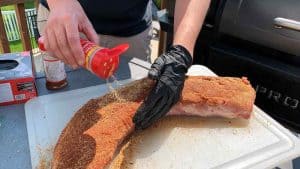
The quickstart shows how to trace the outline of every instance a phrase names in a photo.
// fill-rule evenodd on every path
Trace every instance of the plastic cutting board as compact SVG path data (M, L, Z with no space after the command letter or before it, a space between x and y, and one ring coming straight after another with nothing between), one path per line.
M193 168L197 169L220 168L229 169L252 168L262 169L263 168L271 168L300 156L300 142L293 134L263 112L259 108L255 107L253 112L253 116L247 125L236 125L234 121L226 119L216 118L199 118L199 125L179 126L166 130L158 130L158 132L151 132L143 139L144 141L138 146L138 150L132 158L131 168L148 169L180 169ZM25 105L26 120L30 147L31 160L33 168L48 168L51 160L52 151L61 132L74 113L84 104L90 99L100 96L108 92L107 85L101 85L55 94L38 97L29 101ZM207 68L203 66L196 65L191 67L189 71L189 75L208 75L215 76L215 74ZM123 81L122 84L126 83L129 81Z

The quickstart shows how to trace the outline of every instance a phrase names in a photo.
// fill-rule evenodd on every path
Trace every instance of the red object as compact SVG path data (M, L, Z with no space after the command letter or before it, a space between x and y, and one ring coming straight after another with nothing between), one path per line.
M118 67L119 63L119 56L123 53L129 48L129 44L122 44L115 47L111 49L98 46L96 44L84 39L80 40L85 56L85 63L84 67L86 68L95 74L99 77L104 79L108 78L113 74L114 74ZM41 37L38 41L39 48L44 51L46 51L46 50L43 43L43 37Z
M37 95L37 93L34 82L34 78L33 77L29 77L27 78L21 78L17 79L0 81L0 86L7 86L7 88L10 88L10 91L9 91L12 95L11 99L3 102L0 102L0 106L24 103L30 99L36 97Z
M29 52L22 52L20 53L10 53L4 54L0 56L0 61L5 64L11 63L13 61L18 64L13 67L6 69L0 70L0 106L7 105L24 103L30 99L37 96L37 92L32 67L31 57Z

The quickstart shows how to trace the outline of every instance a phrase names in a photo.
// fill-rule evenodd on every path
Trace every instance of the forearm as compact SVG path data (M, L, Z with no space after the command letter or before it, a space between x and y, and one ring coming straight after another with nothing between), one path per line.
M210 0L177 0L176 3L175 11L174 30L174 37L173 44L176 45L180 45L184 46L193 56L193 54L195 43L203 23L210 3Z

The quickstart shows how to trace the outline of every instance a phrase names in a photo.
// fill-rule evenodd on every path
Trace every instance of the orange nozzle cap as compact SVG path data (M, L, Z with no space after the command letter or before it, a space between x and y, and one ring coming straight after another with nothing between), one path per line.
M108 53L109 56L118 56L127 51L129 47L129 44L122 44L120 45L119 45L109 50Z
M91 67L94 73L100 77L105 79L109 78L112 74L114 74L117 69L119 65L119 56L126 51L129 47L129 45L127 44L121 44L111 49L107 49L107 48L101 50L97 52L93 58L93 60L91 64Z
M41 36L38 40L38 46L40 50L45 51L46 51L44 44L44 38L42 37Z

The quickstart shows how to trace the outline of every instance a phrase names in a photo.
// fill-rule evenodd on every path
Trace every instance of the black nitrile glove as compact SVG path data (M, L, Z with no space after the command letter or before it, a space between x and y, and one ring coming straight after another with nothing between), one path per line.
M192 58L189 52L182 46L177 45L171 47L167 52L158 57L152 65L148 75L149 78L156 80L156 84L150 92L149 96L145 100L139 108L133 119L136 129L144 129L146 128L162 117L167 114L171 107L179 101L184 84L185 79L185 75L188 69L192 64Z

